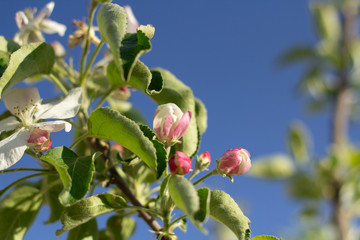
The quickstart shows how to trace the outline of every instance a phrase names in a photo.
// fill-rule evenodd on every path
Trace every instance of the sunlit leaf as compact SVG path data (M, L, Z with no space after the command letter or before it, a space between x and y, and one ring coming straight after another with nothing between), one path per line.
M32 43L23 46L15 52L11 54L9 63L3 74L0 79L0 100L4 92L5 91L21 81L29 77L39 74L46 74L50 72L53 65L55 57L53 49L51 46L45 43L41 43Z
M207 119L208 121L207 114L207 110L203 102L199 99L195 98L195 106L196 120L199 130L200 134L202 134L206 131L207 127Z
M224 224L233 231L236 236L237 236L239 240L248 240L250 237L250 221L243 213L236 202L231 198L231 196L224 192L219 190L211 190L210 207L210 216L214 219Z
M291 152L295 159L301 162L305 162L309 160L310 141L309 137L308 132L304 125L299 123L295 123L290 126L290 127L287 134L287 142Z
M157 163L156 165L157 153L153 143L145 136L138 125L133 121L120 114L119 112L115 111L110 108L99 108L91 113L88 120L89 135L99 138L112 140L118 143L132 152L142 159L146 164L156 170Z
M257 236L251 239L252 240L282 240L278 238L273 236L261 235L262 236Z
M56 231L57 236L78 226L100 215L122 209L126 207L126 203L125 199L119 196L108 193L103 193L87 198L88 199L83 199L65 209L61 219L63 225L62 229Z
M0 51L3 51L8 53L12 53L19 49L20 47L20 45L11 39L0 36Z
M294 165L292 160L288 155L282 154L276 154L256 159L252 162L252 166L249 173L253 176L263 178L275 179L284 178L288 177L293 175L295 171Z
M51 150L40 158L45 161L54 166L57 171L64 186L64 188L59 197L60 202L64 205L67 206L72 204L86 196L89 190L93 175L94 171L94 159L100 155L95 153L93 156L80 157L75 153L69 149L64 146L58 147Z
M98 230L97 222L95 218L93 218L87 222L80 225L75 228L71 229L67 237L67 240L97 240L98 238L99 233Z
M109 44L111 52L112 52L116 66L120 74L121 79L125 80L122 65L122 61L120 55L120 51L121 43L126 33L127 27L127 15L124 9L120 6L116 4L110 3L104 3L98 11L97 16L97 21L100 33L103 39Z
M198 221L203 222L205 221L209 213L210 203L210 195L211 193L209 189L207 188L201 188L197 190L200 202L200 207L198 212L196 213L194 218Z
M42 194L40 190L30 184L16 186L8 195L6 195L0 202L0 240L10 240L23 239L23 237L33 222L38 213L43 201Z

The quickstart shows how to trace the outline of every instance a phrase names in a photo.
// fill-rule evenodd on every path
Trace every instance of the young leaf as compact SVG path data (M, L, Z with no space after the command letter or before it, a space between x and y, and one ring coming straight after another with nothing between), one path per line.
M43 195L45 203L49 206L50 210L50 214L49 219L44 223L46 224L53 223L59 220L61 216L62 212L64 208L62 204L61 204L59 200L59 196L63 188L61 181L57 175L48 175L43 177L42 188L46 190L49 186L53 186L51 188L46 191Z
M85 197L89 190L94 171L94 159L100 155L96 154L92 156L80 157L75 153L69 149L64 146L58 147L51 150L40 158L45 161L54 166L57 171L64 186L64 188L59 197L60 202L65 206L68 206Z
M42 204L43 199L40 190L32 185L28 184L22 184L15 187L12 192L5 196L0 202L0 239L5 240L22 239L34 220Z
M199 129L199 133L202 134L206 131L207 127L207 110L203 102L199 99L195 98L195 105L196 121Z
M147 94L150 95L159 93L162 89L163 85L163 80L161 76L158 72L154 72L150 71L148 67L143 63L139 60L137 60L133 68L132 73L130 78L127 83L122 79L119 71L114 62L110 62L107 68L107 75L111 85L116 86L120 86L126 84L132 87L142 91Z
M257 236L251 239L252 240L282 240L278 238L273 236L261 235L262 236Z
M155 150L156 148L157 162L157 178L160 178L162 174L165 170L167 166L167 161L166 163L167 157L167 153L163 144L155 138L155 133L146 125L139 124L140 129L142 130L145 136L149 138L149 139L154 145Z
M295 168L292 160L288 155L282 154L275 154L273 155L257 159L253 161L252 166L250 172L251 175L256 177L270 179L277 179L289 177L293 175L295 171Z
M115 215L110 217L107 221L106 228L106 235L110 237L110 239L117 240L125 240L129 239L134 232L135 230L136 224L135 220L129 217L125 217L117 215Z
M182 176L177 175L173 175L170 177L169 184L169 193L176 206L183 211L192 219L197 211L198 211L200 206L199 202L200 202L198 194L193 185L187 179Z
M143 160L146 164L156 170L156 165L157 153L155 148L153 144L143 133L138 125L133 121L120 114L120 113L109 108L99 108L91 113L88 120L89 135L99 138L108 139L112 140L120 144L131 151Z
M219 190L211 190L210 205L210 216L214 219L224 224L232 230L239 240L248 240L250 237L250 221L243 213L235 201L231 197L231 196L224 192Z
M29 77L39 74L46 74L50 72L54 63L55 55L52 47L45 43L41 43L31 43L27 45L23 46L12 54L11 53L10 60L8 66L3 74L0 79L0 100L5 90L10 88L21 81Z
M155 29L152 25L142 25L137 28L137 33L131 34L127 34L125 38L123 39L122 43L122 47L120 48L121 56L123 63L124 75L126 80L130 79L133 69L136 63L140 56L151 50L151 46L150 39L153 37Z
M63 225L62 229L56 231L57 236L78 226L100 215L119 210L127 207L125 199L119 196L108 193L103 193L87 198L88 199L83 199L72 205L64 209L61 221Z
M67 240L84 240L82 239L94 240L98 239L99 232L98 231L98 227L97 222L95 217L87 222L76 227L69 231L69 233L67 237Z
M301 162L305 162L309 160L309 141L308 132L303 124L297 123L295 123L290 126L287 136L288 141L288 145L292 154L295 159Z
M206 219L209 213L210 203L210 190L207 188L201 188L197 190L200 201L200 207L199 211L195 214L195 220L202 222L204 222Z
M20 47L20 45L11 39L0 36L0 51L3 51L8 53L12 53L19 49Z
M122 65L122 61L120 55L120 51L121 43L126 33L127 27L127 15L124 9L116 4L110 3L106 3L98 10L97 17L97 21L100 33L103 39L109 44L111 52L112 52L116 66L120 73L121 79L125 80Z

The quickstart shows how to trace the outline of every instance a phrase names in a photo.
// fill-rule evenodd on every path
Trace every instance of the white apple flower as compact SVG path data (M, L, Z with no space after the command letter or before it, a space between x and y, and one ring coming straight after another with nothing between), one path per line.
M63 129L68 133L71 129L71 124L63 120L49 121L38 121L42 119L67 119L75 116L81 105L81 88L72 89L64 99L53 103L41 104L42 101L36 88L15 88L6 92L3 98L6 108L14 115L0 121L0 132L13 130L16 129L14 133L8 137L0 141L0 170L6 169L20 160L28 146L33 147L35 151L43 151L48 149L51 142L48 135L42 131L46 131L49 133L59 131Z
M139 26L139 24L135 16L132 11L131 7L128 5L124 6L124 8L127 15L128 22L127 25L127 33L136 33Z
M66 26L49 19L48 18L51 14L55 5L55 2L50 2L42 8L40 12L35 16L36 9L34 10L30 9L26 9L23 11L18 11L15 18L19 31L14 37L15 41L22 45L32 42L44 41L44 36L43 38L42 31L48 34L52 34L57 33L61 36L64 36L66 30Z

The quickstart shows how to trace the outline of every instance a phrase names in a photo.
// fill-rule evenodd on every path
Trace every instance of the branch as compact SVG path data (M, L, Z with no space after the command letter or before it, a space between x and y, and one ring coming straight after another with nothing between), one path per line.
M138 200L129 188L125 182L120 176L114 167L110 167L109 171L111 179L111 183L114 183L128 199L133 205L138 207L145 208ZM95 138L89 138L87 142L88 142L89 146L96 151L102 152L101 156L104 162L109 161L110 157L110 149L109 145ZM137 210L140 216L148 225L153 231L157 233L162 231L162 228L155 219L146 212L142 210ZM161 240L171 240L171 238L163 236Z

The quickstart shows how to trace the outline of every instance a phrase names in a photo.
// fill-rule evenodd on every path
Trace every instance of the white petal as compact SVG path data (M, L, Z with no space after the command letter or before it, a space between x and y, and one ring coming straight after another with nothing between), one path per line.
M3 99L6 107L13 115L17 115L19 109L21 110L30 109L34 107L37 103L38 105L42 102L41 101L38 90L35 88L16 88L6 91L6 92Z
M58 121L53 121L37 123L32 126L32 127L36 128L37 127L43 130L50 132L55 132L59 131L63 129L65 129L66 132L68 132L71 130L72 126L71 124L65 121L61 120L56 120Z
M127 32L130 33L136 33L139 26L139 24L137 20L134 15L130 6L126 5L125 7L124 5L124 9L127 15L128 19Z
M16 22L17 25L19 29L22 29L25 25L29 24L27 23L29 22L27 17L23 11L18 11L16 14L15 18Z
M35 118L38 119L65 119L73 117L76 115L81 105L82 98L81 93L82 93L82 89L80 88L76 88L71 90L65 98L55 103L44 104L40 105L35 113Z
M60 36L64 36L66 30L66 26L57 22L48 19L44 19L40 24L40 30L48 34L58 33Z
M2 170L8 168L13 165L18 161L20 160L24 153L27 147L27 139L29 138L30 134L27 130L23 129L21 129L10 136L0 141L0 170Z
M51 2L50 2L46 5L45 5L34 19L33 22L35 24L40 23L44 18L48 18L51 14L54 8L55 4L53 1Z
M6 118L0 121L0 133L4 131L14 130L14 129L20 125L20 123L15 117L11 116L11 117Z

